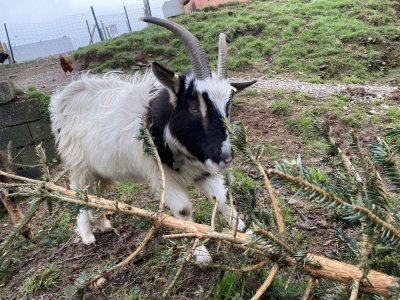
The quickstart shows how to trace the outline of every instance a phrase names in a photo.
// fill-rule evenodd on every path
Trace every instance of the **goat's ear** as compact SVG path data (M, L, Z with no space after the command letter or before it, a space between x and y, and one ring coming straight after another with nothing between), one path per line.
M253 80L253 81L244 82L236 83L231 83L232 88L235 93L237 93L245 89L246 88L250 87L252 85L257 82L257 80Z
M161 84L173 91L176 95L179 91L180 87L180 79L179 75L178 75L172 71L165 68L156 62L152 62L152 70L157 79L159 80Z

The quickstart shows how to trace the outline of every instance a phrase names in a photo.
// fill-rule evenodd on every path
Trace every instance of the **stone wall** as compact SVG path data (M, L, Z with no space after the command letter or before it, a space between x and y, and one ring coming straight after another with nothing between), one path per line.
M19 175L35 178L39 177L41 173L38 167L33 168L20 166L23 165L34 165L38 163L38 159L35 152L35 146L41 142L45 149L48 160L53 160L56 156L53 136L50 129L50 125L49 121L42 117L40 113L40 106L38 100L24 100L22 99L16 100L16 89L10 81L0 82L0 149L5 150L10 141L12 146L12 155L15 165L13 169Z

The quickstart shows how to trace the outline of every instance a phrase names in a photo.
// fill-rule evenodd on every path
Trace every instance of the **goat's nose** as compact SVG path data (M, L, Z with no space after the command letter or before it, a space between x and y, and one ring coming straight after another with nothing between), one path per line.
M227 164L231 163L233 159L233 153L232 149L227 149L229 150L222 151L221 155L221 159Z

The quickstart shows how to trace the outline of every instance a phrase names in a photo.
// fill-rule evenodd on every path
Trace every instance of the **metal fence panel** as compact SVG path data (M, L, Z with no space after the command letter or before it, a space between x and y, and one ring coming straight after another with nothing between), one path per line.
M81 14L72 15L49 22L37 23L13 24L6 24L14 54L14 58L18 62L34 59L40 57L59 54L69 52L93 43L101 42L100 37L91 12L89 9ZM126 15L123 7L116 7L117 13L96 15L100 29L105 39L111 39L130 31L128 19L133 32L145 28L147 24L138 20L145 14L143 0L133 4L126 6ZM147 0L151 8L152 16L164 18L162 7L164 1L156 0ZM0 30L0 43L6 43L7 41L5 30Z

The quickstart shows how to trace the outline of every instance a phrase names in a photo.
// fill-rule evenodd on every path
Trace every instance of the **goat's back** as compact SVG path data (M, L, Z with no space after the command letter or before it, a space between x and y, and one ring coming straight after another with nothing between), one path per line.
M142 168L149 168L145 164L137 162L150 159L143 153L142 142L138 142L136 138L141 125L141 118L147 113L148 105L154 91L155 80L152 74L147 73L143 75L137 75L129 80L122 80L115 75L110 74L100 77L84 75L82 79L71 83L63 90L52 96L50 107L53 134L56 138L57 147L65 165L71 172L96 174L101 177L119 180L130 180L137 174L147 173Z

